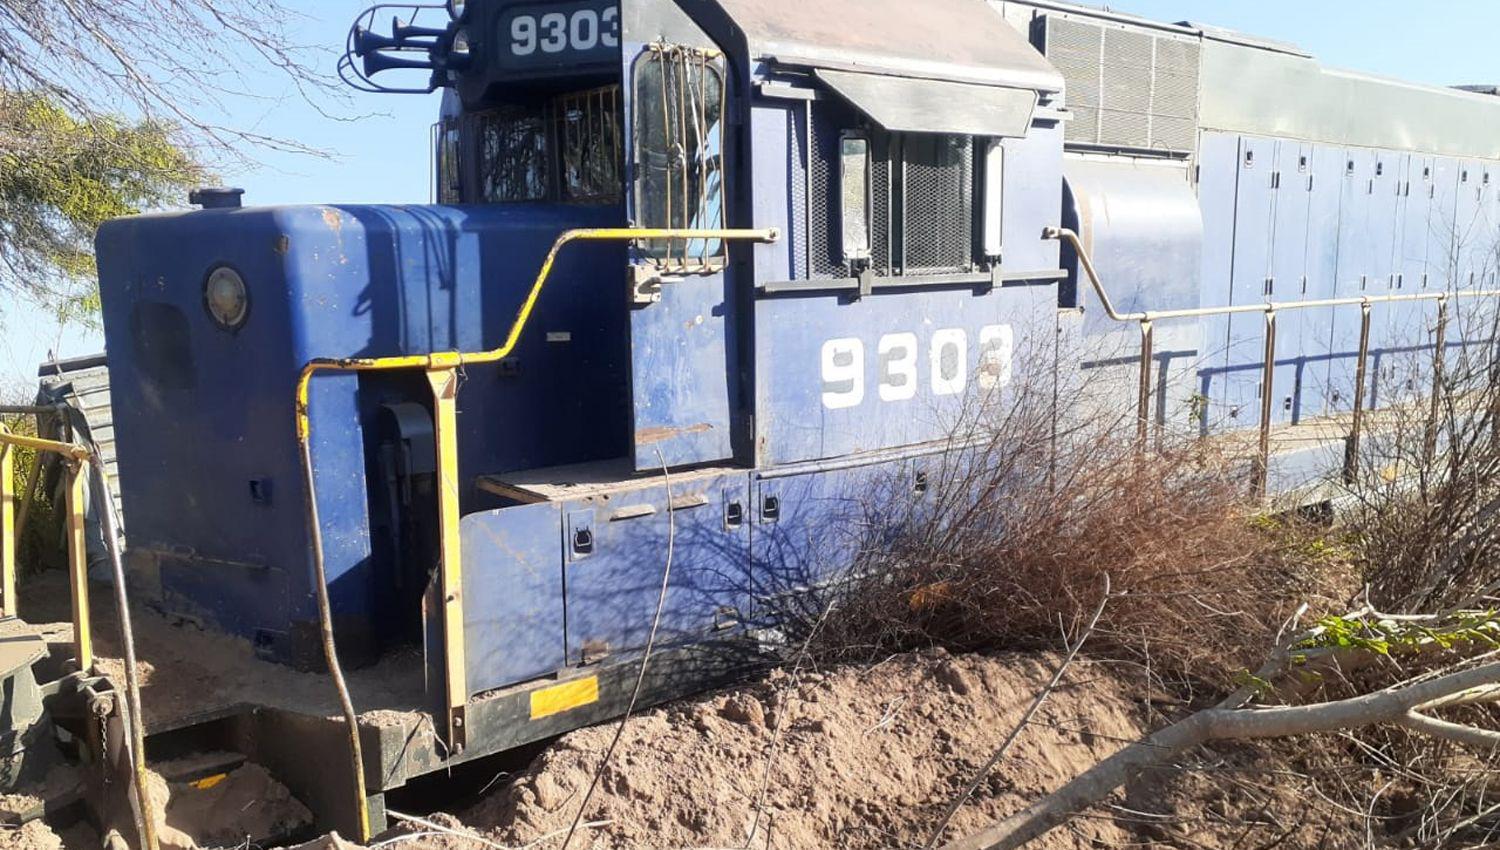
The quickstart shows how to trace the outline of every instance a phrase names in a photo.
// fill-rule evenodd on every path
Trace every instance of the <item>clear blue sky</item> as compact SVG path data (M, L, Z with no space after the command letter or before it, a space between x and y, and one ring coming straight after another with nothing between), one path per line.
M1216 0L1120 0L1107 4L1115 10L1166 21L1191 20L1296 43L1326 64L1440 85L1500 82L1494 39L1500 31L1500 3L1493 0L1430 0L1421 4L1391 0ZM347 112L365 116L353 121L332 121L289 94L279 106L268 109L263 102L229 103L229 120L271 135L292 138L331 152L329 160L260 152L257 166L235 169L224 182L244 188L248 205L341 202L426 202L429 196L429 129L439 108L436 96L356 95ZM103 346L98 333L58 327L29 315L24 305L0 302L0 322L7 332L0 339L0 387L31 383L36 363L55 347L63 357L91 353ZM353 0L320 0L316 3L298 3L309 17L298 41L341 48L349 23L367 4ZM268 74L268 85L281 85Z

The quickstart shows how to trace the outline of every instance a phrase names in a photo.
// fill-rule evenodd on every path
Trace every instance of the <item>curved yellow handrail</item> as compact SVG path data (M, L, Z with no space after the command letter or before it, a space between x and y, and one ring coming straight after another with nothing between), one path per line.
M548 253L503 343L495 349L468 353L454 351L428 354L367 358L317 358L306 363L298 380L296 395L297 431L299 439L305 440L311 430L307 413L310 379L319 371L370 371L414 368L433 369L496 362L509 356L518 342L552 270L559 252L569 243L581 241L628 241L664 239L746 241L768 243L779 239L778 229L692 229L600 228L568 230L559 236Z
M476 364L493 363L510 356L521 337L561 250L570 243L583 241L692 240L745 241L767 243L779 239L779 230L774 229L599 228L567 230L554 241L501 346L490 350L466 353L457 351L369 358L317 358L306 363L299 376L295 396L296 430L302 464L309 536L312 547L321 636L326 661L337 690L348 733L361 843L369 840L371 832L358 721L338 659L333 629L311 451L310 382L321 371L369 371L423 369L431 373ZM445 613L459 606L459 596L449 585L450 576L457 576L458 563L450 563L450 553L457 553L457 512L456 499L456 436L443 427L444 401L438 400L436 435L442 484L439 500L442 546L445 644L462 652L462 634L456 630ZM456 699L467 699L467 693L455 698L455 663L461 677L461 659L447 658L450 736ZM446 412L451 414L453 401L448 395Z

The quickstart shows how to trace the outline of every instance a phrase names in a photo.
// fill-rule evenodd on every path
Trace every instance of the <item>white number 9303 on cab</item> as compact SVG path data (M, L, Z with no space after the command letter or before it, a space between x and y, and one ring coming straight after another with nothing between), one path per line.
M864 340L855 336L826 340L821 347L821 398L824 408L836 410L858 407L871 395L886 404L910 401L925 391L931 397L960 396L972 385L985 393L1007 385L1012 381L1014 337L1011 325L1000 324L981 327L975 337L960 327L934 330L924 341L913 332L895 332L883 335L869 351Z

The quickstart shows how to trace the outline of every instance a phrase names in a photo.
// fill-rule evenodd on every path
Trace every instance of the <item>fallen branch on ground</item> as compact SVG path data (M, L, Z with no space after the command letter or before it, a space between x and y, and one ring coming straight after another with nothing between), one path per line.
M946 845L943 850L1004 850L1019 847L1069 820L1074 814L1102 800L1143 771L1168 764L1188 750L1211 741L1287 737L1389 724L1489 751L1500 750L1500 732L1434 719L1429 712L1454 705L1500 704L1500 663L1487 663L1353 697L1304 706L1239 707L1235 697L1164 728L1097 764L1052 794L974 834ZM1446 622L1433 618L1402 618L1400 627L1430 641L1456 627L1467 635L1484 636L1493 632L1494 615L1465 612ZM1311 631L1293 638L1273 656L1281 680L1288 677L1308 647L1321 647L1333 621L1325 620ZM1367 653L1382 646L1373 639L1349 642L1341 638L1330 650ZM1364 620L1373 612L1361 611L1337 622L1359 621L1376 629L1390 620ZM1473 640L1477 643L1493 645L1493 641Z

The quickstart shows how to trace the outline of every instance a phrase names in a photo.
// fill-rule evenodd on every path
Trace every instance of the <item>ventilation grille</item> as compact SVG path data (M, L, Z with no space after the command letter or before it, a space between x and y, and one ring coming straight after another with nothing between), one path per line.
M833 122L826 120L815 108L813 132L813 155L810 168L811 183L809 235L812 266L812 278L833 278L846 276L847 272L841 259L835 255L837 248L836 234L840 233L836 170L838 162L839 131Z
M877 275L889 275L894 267L891 234L893 223L891 208L893 192L892 174L894 166L890 158L891 139L887 136L881 135L875 138L872 145L872 176L871 183L872 205L872 234L871 267Z
M973 255L972 185L972 143L967 136L910 135L904 139L905 175L905 274L937 273L966 271Z
M1201 49L1197 42L1054 16L1045 17L1045 53L1066 79L1068 105L1076 117L1066 125L1066 140L1070 143L1190 153L1196 146Z
M788 168L791 186L792 279L807 279L810 275L807 267L808 243L812 230L808 221L807 166L807 142L806 113L800 108L790 110L788 124L788 149L789 155Z
M810 226L808 233L813 279L841 278L849 275L849 269L839 256L837 235L840 231L837 169L841 129L836 117L828 114L819 105L814 108L814 156L811 166ZM871 133L871 249L870 266L877 275L890 275L893 269L891 204L893 191L892 170L900 165L891 163L891 140L885 133Z
M866 128L870 140L871 248L869 266L877 276L946 274L971 270L974 250L974 146L970 137L920 134L893 135ZM803 275L801 256L793 260L799 278L819 279L844 278L852 273L839 254L840 217L838 179L840 137L851 125L819 104L814 106L806 234L810 271ZM794 134L804 133L800 117L792 123ZM794 202L801 196L794 186Z

